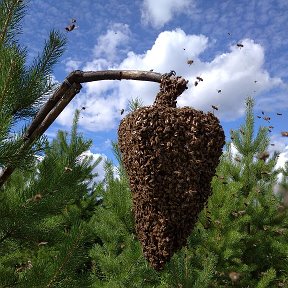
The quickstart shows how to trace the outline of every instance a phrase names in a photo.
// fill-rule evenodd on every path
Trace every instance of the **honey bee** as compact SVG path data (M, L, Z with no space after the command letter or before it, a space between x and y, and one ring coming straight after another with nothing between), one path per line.
M272 118L266 116L262 118L264 119L264 120L269 122L271 119Z
M204 79L198 76L195 78L200 81L204 81L202 80Z
M255 80L254 79L254 83L257 83L259 81Z
M189 59L188 61L187 59L187 64L190 65L191 65L195 62L193 60Z
M262 117L257 115L257 118L261 119L260 118Z
M275 127L273 126L269 126L270 129L273 129Z
M288 132L287 131L283 131L282 133L281 131L281 135L284 137L288 137Z
M219 93L221 93L222 90L220 89L216 91Z
M261 115L264 115L264 111L260 112L263 114Z
M194 85L197 86L198 84L197 80L196 82L195 80Z
M211 106L213 109L218 111L219 109L219 107L214 105L211 105Z
M237 43L237 47L242 48L244 47L244 45L240 43Z
M272 143L269 145L274 146L276 145Z
M71 19L71 24L69 24L69 25L65 27L65 30L68 32L70 32L77 28L75 22L76 24L76 19Z
M278 115L282 115L282 113L275 113Z
M266 161L269 157L269 153L265 151L261 153L258 158L261 160Z
M124 109L121 109L121 113L120 111L121 115L124 113Z

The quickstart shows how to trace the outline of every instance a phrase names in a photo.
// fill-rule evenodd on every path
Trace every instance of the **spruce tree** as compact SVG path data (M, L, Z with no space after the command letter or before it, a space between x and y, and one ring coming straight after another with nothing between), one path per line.
M79 111L75 113L74 123L70 135L63 131L59 131L56 139L46 146L43 160L35 164L35 169L25 173L18 171L13 174L1 194L0 213L1 220L0 225L0 271L1 287L88 287L91 282L90 273L92 265L92 261L89 256L89 252L95 241L89 222L97 206L98 185L92 183L95 176L93 170L99 163L100 159L93 161L91 157L83 157L83 153L91 147L91 141L84 140L77 132L77 123L79 116Z
M189 239L187 247L178 252L168 265L162 276L165 280L166 287L283 287L287 284L288 247L286 239L288 226L287 215L287 210L279 209L283 206L279 195L273 193L273 188L276 182L278 172L275 168L278 154L269 155L267 151L269 143L268 127L261 127L255 136L254 131L253 100L249 97L246 102L246 116L245 123L238 130L231 133L232 142L228 142L220 163L217 169L217 173L212 182L213 193L206 208L201 214L197 224ZM236 156L232 150L232 143L236 149Z

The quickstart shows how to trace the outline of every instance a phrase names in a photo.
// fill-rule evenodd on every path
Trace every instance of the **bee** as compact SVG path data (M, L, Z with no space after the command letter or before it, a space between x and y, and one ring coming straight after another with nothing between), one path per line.
M237 162L241 162L241 161L240 157L236 156L238 157L235 157L235 159Z
M220 89L216 91L218 92L216 93L221 93L222 90Z
M269 153L265 151L261 153L258 158L261 160L263 160L265 162L269 157Z
M255 80L254 79L254 83L257 83L259 81Z
M219 107L214 105L211 105L211 106L213 109L218 111L219 109Z
M282 113L275 113L278 115L282 115Z
M198 76L195 78L200 81L204 81L202 80L204 79Z
M75 22L76 24L76 19L71 19L71 24L69 24L69 25L65 27L65 30L68 32L70 32L77 28Z
M231 36L231 33L230 32L226 33L230 36Z
M261 119L260 118L262 117L257 115L257 118Z
M73 171L72 168L68 167L66 167L64 168L65 172L72 172Z
M87 108L84 106L80 109L85 110Z
M269 126L270 129L273 129L275 127L273 126Z
M264 111L260 112L263 114L261 115L264 115Z
M121 113L120 111L121 115L124 113L124 109L121 109Z
M262 118L264 119L264 120L269 122L271 119L272 118L266 116Z
M190 65L191 65L195 62L191 59L189 59L188 61L187 59L187 64Z
M264 175L269 175L272 174L266 171L262 171L261 174Z
M237 43L237 47L242 48L244 47L244 45L240 43Z
M187 49L183 48L184 51Z
M246 135L245 134L242 128L239 129L239 130L242 135Z
M153 72L154 69L151 69L148 71Z
M194 85L197 86L198 84L197 80L196 82L195 80Z
M284 137L288 137L288 132L287 131L283 131L282 133L281 131L281 135Z
M274 146L276 145L272 143L269 145Z

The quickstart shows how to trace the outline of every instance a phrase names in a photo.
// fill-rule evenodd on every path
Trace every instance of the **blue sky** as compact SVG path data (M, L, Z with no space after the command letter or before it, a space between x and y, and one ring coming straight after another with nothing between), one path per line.
M23 21L23 32L20 42L27 46L30 60L39 53L50 30L55 29L65 32L65 28L74 17L77 21L77 29L67 33L68 43L66 51L54 71L53 77L61 83L69 73L76 69L85 70L127 69L146 70L154 69L155 72L165 73L174 70L189 81L189 89L178 99L178 107L189 106L205 111L212 111L211 105L218 105L220 109L216 112L228 138L230 129L237 129L243 121L246 96L253 96L255 100L255 113L260 116L262 111L272 119L270 125L274 126L271 136L271 143L276 144L268 149L281 152L280 163L288 159L288 138L282 138L280 131L288 131L288 39L287 34L288 12L288 0L224 0L218 1L214 0L129 0L122 1L72 0L29 0L27 14ZM120 116L121 108L127 109L128 102L131 98L140 97L145 105L151 105L160 85L154 83L133 81L104 81L84 84L82 90L62 113L47 133L48 137L54 138L58 129L70 130L73 112L76 108L87 107L81 112L80 131L88 138L93 138L93 146L89 153L106 155L109 159L113 159L110 142L117 139L117 129L120 122L127 112ZM196 76L200 76L205 80L195 87L194 83ZM256 126L269 124L263 120L255 117ZM194 60L192 65L187 65L187 60ZM243 48L237 47L237 43L244 44ZM216 93L220 88L222 93ZM277 111L283 116L276 115Z

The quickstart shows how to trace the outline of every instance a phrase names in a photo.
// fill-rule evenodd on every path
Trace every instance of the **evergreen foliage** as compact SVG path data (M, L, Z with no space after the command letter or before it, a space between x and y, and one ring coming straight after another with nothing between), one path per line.
M0 168L11 165L20 168L27 167L28 164L34 165L28 161L34 158L30 157L41 148L45 142L43 138L36 142L32 150L28 153L19 155L17 152L23 143L23 139L20 136L23 131L19 134L11 132L18 125L20 120L23 126L23 119L29 119L35 115L49 94L53 92L56 86L52 83L51 74L53 67L57 62L64 51L66 38L57 31L51 31L48 39L45 43L42 53L32 61L30 66L26 65L27 59L27 49L19 45L17 37L21 31L21 21L25 14L26 5L26 1L14 0L2 0L0 4L0 101Z
M91 182L94 177L93 170L99 163L100 159L93 162L91 158L83 156L83 152L87 151L91 145L91 141L84 140L77 132L77 123L80 111L76 111L70 138L64 131L59 131L56 139L50 144L46 146L44 159L35 164L35 170L23 174L18 171L12 175L9 182L1 192L0 215L1 220L0 225L0 276L2 287L88 287L90 279L89 273L91 264L88 253L94 242L90 228L89 220L94 213L97 204L96 193L96 185Z

